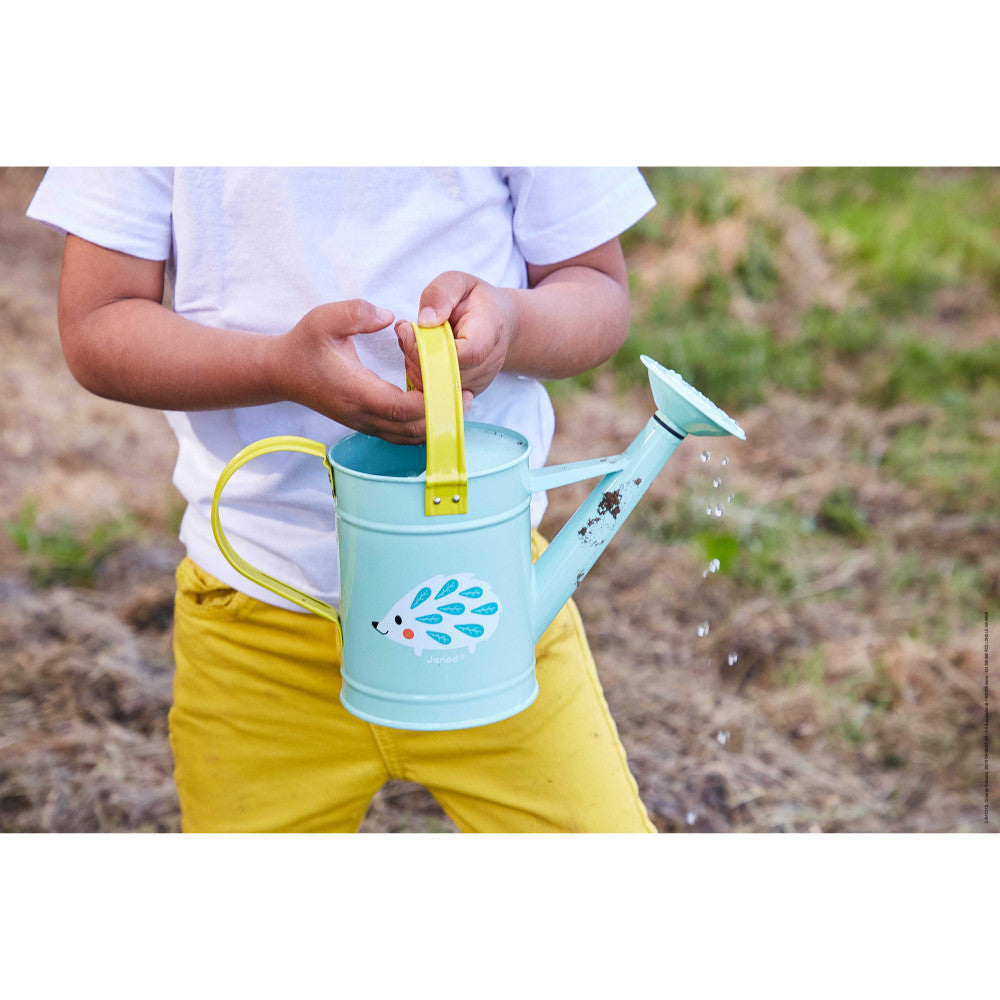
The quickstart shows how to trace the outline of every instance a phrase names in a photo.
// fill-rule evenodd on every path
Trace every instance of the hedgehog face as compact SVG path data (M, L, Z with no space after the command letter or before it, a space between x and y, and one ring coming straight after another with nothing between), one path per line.
M395 641L405 643L414 639L415 633L412 627L406 623L400 614L386 616L381 622L373 620L372 625L380 634L390 637Z

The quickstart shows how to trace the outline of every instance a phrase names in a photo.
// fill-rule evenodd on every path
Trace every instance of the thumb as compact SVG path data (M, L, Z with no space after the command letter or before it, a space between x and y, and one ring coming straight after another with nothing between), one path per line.
M469 274L457 271L450 271L437 276L421 293L417 323L423 327L432 327L439 326L450 319L456 307L471 291L477 283L477 279Z
M376 332L390 325L395 317L390 310L378 307L363 299L353 299L322 304L311 311L310 318L330 335L337 337L344 338L356 335Z

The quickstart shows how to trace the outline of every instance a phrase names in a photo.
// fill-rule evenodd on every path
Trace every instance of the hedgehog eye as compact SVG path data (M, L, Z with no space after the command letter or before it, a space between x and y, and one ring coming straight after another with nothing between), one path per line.
M400 615L395 615L394 620L397 625L401 625L402 623L402 619Z

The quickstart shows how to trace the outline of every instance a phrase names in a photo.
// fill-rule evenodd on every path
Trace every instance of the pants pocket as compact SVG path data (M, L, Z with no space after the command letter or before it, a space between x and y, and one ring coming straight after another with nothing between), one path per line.
M255 600L219 580L201 568L189 557L185 557L176 570L176 604L186 613L204 617L241 617Z

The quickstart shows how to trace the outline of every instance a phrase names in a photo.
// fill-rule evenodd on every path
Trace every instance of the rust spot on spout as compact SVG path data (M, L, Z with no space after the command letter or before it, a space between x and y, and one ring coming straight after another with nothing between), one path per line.
M598 515L610 514L616 520L620 512L620 490L605 492L598 506L597 511Z
M616 521L621 511L621 499L620 490L613 490L604 493L597 507L595 516L589 519L585 525L578 530L578 534L583 540L588 541L589 530L603 518L609 514ZM600 537L593 542L600 545Z

